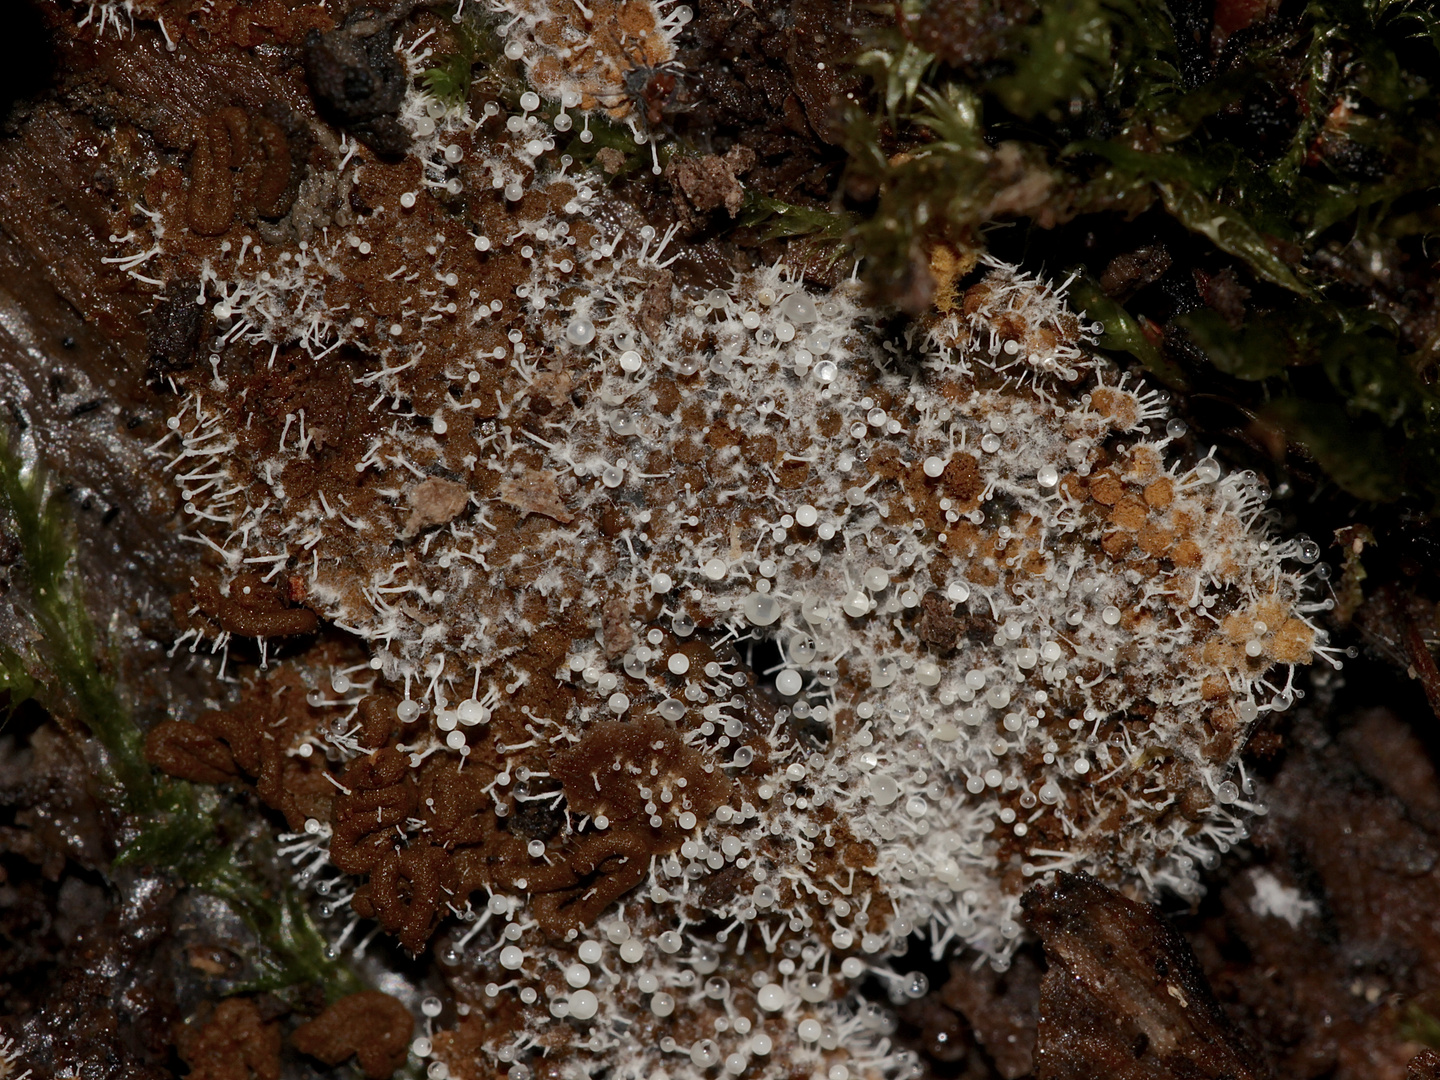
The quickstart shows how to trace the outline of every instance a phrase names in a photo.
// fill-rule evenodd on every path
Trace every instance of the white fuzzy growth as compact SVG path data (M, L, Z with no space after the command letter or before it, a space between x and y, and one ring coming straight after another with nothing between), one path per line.
M1293 929L1297 929L1303 919L1319 915L1319 906L1315 901L1305 898L1297 887L1284 885L1268 870L1261 869L1251 872L1250 877L1254 892L1249 902L1252 912L1263 917L1273 917L1285 920Z
M224 581L246 572L301 580L307 604L369 646L378 672L425 720L403 749L414 767L474 768L465 753L483 744L508 770L485 794L510 814L509 778L617 718L662 714L705 765L734 779L734 795L714 815L685 824L681 847L652 861L644 882L600 920L606 958L633 938L641 961L606 960L563 997L541 997L547 972L571 970L587 940L546 940L526 896L454 896L456 949L499 994L530 993L523 1035L484 1047L493 1066L521 1064L562 1024L575 1050L566 1075L690 1079L734 1059L745 1076L781 1077L795 1064L825 1075L891 1080L912 1067L846 985L871 974L895 980L882 959L915 932L928 932L936 958L968 947L1003 968L1021 936L1019 894L1050 871L1081 868L1142 895L1200 893L1200 869L1243 838L1258 805L1237 753L1260 712L1289 707L1294 666L1311 654L1298 544L1268 535L1259 479L1178 459L1164 430L1165 401L1093 354L1092 328L1067 309L1063 289L996 262L961 312L890 335L853 285L814 295L780 266L757 269L702 297L683 293L665 275L675 240L605 198L593 176L570 175L534 116L504 136L415 92L406 102L416 199L293 247L216 252L199 277L228 343L296 347L321 363L343 343L367 354L353 384L376 423L353 463L347 497L296 496L286 470L313 461L315 419L287 412L282 430L249 439L255 403L194 383L155 452L175 473L189 538L216 558ZM415 206L455 178L450 146L479 147L508 224L489 244L524 254L524 279L492 307L477 250L427 231ZM698 621L711 644L772 642L780 649L779 710L764 715L737 661L669 664ZM407 527L409 493L442 474L472 493L461 512L418 533ZM592 616L554 673L525 667L526 641L577 610ZM630 1033L663 993L674 998L673 1024L700 1025L715 1047L637 1041ZM511 701L529 679L568 682L574 704L563 716L524 712ZM384 257L394 289L337 301L361 259ZM326 867L323 834L287 836L287 854L307 881ZM338 766L362 750L342 723L312 745ZM920 605L963 626L950 647L921 635ZM502 189L523 177L532 195L568 192L523 215ZM705 988L712 953L750 987ZM558 842L588 838L607 826L570 816ZM440 382L445 394L422 418L408 405ZM459 703L485 709L486 724L456 728ZM781 1008L752 1010L753 990L773 984ZM494 523L534 525L524 546ZM351 886L327 877L337 913ZM684 794L647 814L683 814ZM162 237L126 236L140 256Z
M1092 562L1094 535L1070 494L1038 480L1048 469L1087 474L1107 429L1085 405L1057 406L1034 372L1082 366L1074 344L1045 355L992 356L993 324L981 317L912 342L905 358L865 328L864 313L843 290L820 302L782 351L785 303L753 304L752 296L804 296L778 269L739 282L710 314L676 312L639 373L627 373L614 358L640 343L637 293L616 285L661 258L648 237L633 258L594 265L589 289L558 319L537 311L532 332L547 348L567 352L566 318L600 318L589 399L542 447L571 512L597 516L613 498L645 487L633 449L693 442L703 434L647 407L655 377L688 370L682 340L717 333L701 399L718 423L756 437L779 419L808 432L810 481L793 495L771 482L760 505L764 527L707 532L710 509L693 495L664 515L699 514L700 528L650 529L650 553L642 558L587 531L553 530L544 568L528 587L553 604L575 583L636 605L659 573L672 579L679 609L777 639L805 688L796 699L832 724L838 710L854 710L856 734L827 750L822 772L799 781L777 767L765 818L802 840L797 863L774 871L803 877L808 815L781 796L793 788L817 789L879 853L872 871L884 882L901 930L932 926L937 942L957 941L1003 960L1018 939L1016 894L998 890L997 830L1024 835L1055 814L1065 836L1008 865L1027 876L1072 867L1196 895L1199 865L1242 837L1249 803L1213 798L1204 820L1162 836L1125 832L1093 847L1065 813L1096 778L1135 770L1147 761L1146 741L1185 763L1212 792L1231 762L1205 762L1190 733L1209 667L1179 662L1204 619L1175 619L1176 605L1203 613L1211 592L1237 589L1246 603L1298 592L1298 577L1282 563L1288 549L1255 532L1256 481L1242 475L1212 483L1174 465L1163 474L1195 522L1202 563L1193 573L1151 581ZM508 625L529 633L515 605L481 601L528 561L528 552L492 566L496 538L476 515L426 539L421 564L395 563L376 581L355 580L344 552L358 543L387 544L395 526L369 519L352 526L315 504L296 507L274 479L303 450L297 427L252 480L224 460L233 443L196 397L184 414L176 470L183 484L215 475L187 504L195 516L233 567L297 565L321 613L375 645L391 680L413 679L438 706L456 699L465 672L503 659L485 644ZM1011 520L1029 522L1024 550L1041 565L1006 594L981 583L997 566L994 554L977 553L970 579L910 525L911 509L872 497L873 480L850 482L874 447L899 446L902 463L974 455L984 491L979 510L945 512L954 530L982 520L991 500L1006 499ZM898 618L927 593L968 596L958 608L996 628L994 640L970 638L956 659L936 665ZM222 302L269 314L264 332L305 340L282 305L305 274L310 298L320 296L331 263L314 251L263 283L232 281ZM407 458L448 460L459 448L415 429L395 425L364 458L401 488L422 474L403 465ZM993 277L1011 309L1038 326L1066 313L1058 294L1001 266ZM1025 362L1024 377L945 398L923 377L884 372L900 359L967 381L976 369ZM748 508L753 468L739 452L720 451L708 463L720 507ZM400 400L410 364L391 361L360 380ZM1265 703L1269 684L1231 672L1232 700ZM842 663L873 685L869 693L837 689L825 672ZM1146 736L1114 723L1143 701L1152 712ZM760 629L746 615L746 597L763 595L777 612ZM1126 390L1123 378L1114 388L1134 397L1137 421L1162 415L1152 395ZM1158 813L1175 795L1163 787L1148 796L1134 790L1136 809ZM1075 735L1057 739L1049 700L1058 694ZM814 528L778 525L803 504L817 508ZM869 384L891 394L891 417L865 404ZM782 737L772 761L802 761L808 751ZM816 641L814 657L792 663L788 651L802 637ZM816 417L833 410L842 416L838 435L823 435ZM740 413L713 412L720 398L751 403ZM609 697L617 679L597 676L596 694ZM746 905L737 899L716 914L741 917ZM611 664L591 650L586 665L602 672ZM705 838L714 845L727 830L711 822ZM416 607L432 612L429 622L400 615ZM888 584L868 589L866 574L880 571ZM704 573L707 562L724 565L718 581ZM1100 674L1076 685L1080 667ZM1001 811L1018 799L1025 815Z
M20 1067L23 1063L20 1059L19 1052L13 1040L7 1037L0 1037L0 1080L25 1080L33 1074L31 1068L20 1072Z
M135 0L89 0L83 4L86 13L77 24L77 28L82 29L93 26L95 35L102 39L108 31L113 30L118 38L122 39L134 33ZM169 47L173 52L174 46L166 32L165 36Z

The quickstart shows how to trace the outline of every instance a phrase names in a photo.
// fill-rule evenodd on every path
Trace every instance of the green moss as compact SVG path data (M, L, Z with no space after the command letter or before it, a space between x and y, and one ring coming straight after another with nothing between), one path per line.
M1012 72L993 79L985 87L1009 112L1025 120L1073 108L1072 103L1117 96L1124 86L1144 79L1148 90L1159 80L1167 85L1177 80L1173 64L1174 40L1162 5L1141 0L1060 0L1042 6L1043 18L1023 29L1016 54L1011 58Z
M1398 1034L1407 1041L1419 1043L1432 1048L1440 1048L1440 1020L1414 1003L1406 1005L1398 1025Z
M1102 324L1104 330L1098 345L1111 352L1122 352L1130 354L1161 382L1175 390L1189 390L1189 381L1183 370L1169 359L1145 331L1141 324L1123 306L1106 296L1096 281L1077 270L1078 275L1070 290L1070 296L1074 306Z
M853 215L801 206L752 192L747 192L736 223L754 229L759 237L766 240L784 237L806 236L821 241L829 241L838 244L853 226L855 219Z
M452 30L453 50L437 55L431 65L421 74L421 82L428 93L453 107L462 104L468 97L477 67L494 68L504 64L500 45L491 23L478 15L473 5L470 14L461 17ZM449 12L453 18L454 6L449 4Z
M471 82L474 60L466 54L457 52L440 56L435 64L422 73L422 83L429 94L452 106L461 104L467 96Z
M116 686L113 661L106 662L84 601L63 506L38 469L26 469L0 430L0 519L19 544L26 613L34 626L34 646L24 655L9 649L0 650L0 692L6 692L8 708L32 697L50 711L83 724L102 748L99 795L119 814L122 844L115 863L163 868L191 887L226 900L254 931L259 946L247 957L259 974L254 986L273 990L319 982L331 998L356 990L360 983L346 967L327 956L325 943L298 894L271 884L259 867L276 865L262 842L236 843L228 838L244 835L236 813L216 792L156 774L144 757L144 738Z
M0 734L16 708L33 697L36 689L36 682L27 669L22 657L7 646L0 645Z
M19 544L28 603L26 608L36 634L33 654L24 657L13 654L4 661L6 672L27 680L27 696L35 696L51 711L61 711L84 723L104 747L102 778L107 800L124 809L144 811L158 802L158 785L143 755L143 738L115 693L112 678L102 665L93 627L81 598L79 584L72 570L73 553L62 507L37 469L26 469L0 432L0 506L5 512L7 529Z
M1434 82L1440 63L1440 17L1428 7L1385 0L1312 0L1298 17L1283 14L1234 36L1216 61L1205 25L1182 23L1160 0L1059 0L1005 37L1014 44L982 71L948 67L893 29L878 34L858 61L873 83L873 100L852 109L847 123L848 191L874 191L873 212L854 219L845 236L873 284L905 302L937 243L978 250L996 219L1046 229L1094 214L1163 213L1192 235L1191 266L1238 263L1252 293L1246 325L1233 326L1215 310L1183 311L1159 326L1082 280L1076 300L1107 325L1103 347L1129 353L1165 384L1227 396L1236 394L1319 463L1336 483L1361 499L1392 499L1423 494L1440 503L1440 398L1427 376L1435 360L1358 294L1372 259L1403 266L1399 243L1440 233L1432 187L1440 173L1440 126ZM1263 116L1264 137L1238 137L1252 116ZM902 0L905 15L917 13L919 0Z

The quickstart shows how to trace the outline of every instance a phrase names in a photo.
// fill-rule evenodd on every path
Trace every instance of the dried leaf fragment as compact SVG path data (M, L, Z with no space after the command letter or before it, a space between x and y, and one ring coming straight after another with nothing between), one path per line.
M407 492L406 499L411 511L401 535L407 539L430 527L446 524L459 515L468 503L470 493L464 485L439 478L430 478L414 486Z
M527 514L541 514L565 525L574 521L574 517L566 507L560 496L557 480L557 474L549 470L527 470L518 477L508 478L500 483L498 491L501 501Z

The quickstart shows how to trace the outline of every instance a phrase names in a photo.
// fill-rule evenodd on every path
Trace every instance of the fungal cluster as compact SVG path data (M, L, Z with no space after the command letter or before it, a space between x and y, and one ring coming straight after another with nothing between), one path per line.
M8 1037L0 1037L0 1077L4 1080L25 1080L32 1075L32 1070L27 1068L23 1072L19 1071L22 1063L19 1057L14 1040Z
M672 0L596 0L589 6L540 0L514 0L496 7L505 40L505 56L524 63L528 81L542 96L585 115L600 111L612 119L631 122L631 130L638 133L637 97L643 104L646 84L657 71L663 72L676 61L675 37L694 18L691 9ZM558 130L568 130L564 120Z
M779 264L696 285L674 271L684 248L607 190L566 110L615 108L603 93L553 81L544 64L581 44L517 13L536 86L513 105L448 106L411 87L401 113L412 150L396 163L351 142L309 157L301 190L329 192L261 229L240 219L212 236L187 224L184 182L161 177L116 241L126 269L156 285L159 317L204 310L209 363L169 374L181 399L154 451L175 475L182 528L203 564L176 608L181 646L224 655L233 641L312 634L320 618L350 637L244 678L237 707L152 731L150 756L171 772L210 782L245 776L291 822L284 849L349 939L369 926L418 951L433 938L456 993L457 1019L413 1044L433 1076L528 1078L545 1059L567 1076L890 1078L913 1065L888 1039L894 1020L856 991L874 979L898 1000L926 989L887 961L923 932L937 957L967 949L1003 968L1020 938L1019 895L1050 871L1080 868L1138 895L1198 895L1200 869L1241 838L1258 806L1238 755L1258 716L1292 702L1294 669L1325 649L1303 595L1313 545L1270 535L1260 481L1182 456L1163 398L1093 354L1094 330L1056 287L993 261L951 309L898 329L851 284L816 292Z

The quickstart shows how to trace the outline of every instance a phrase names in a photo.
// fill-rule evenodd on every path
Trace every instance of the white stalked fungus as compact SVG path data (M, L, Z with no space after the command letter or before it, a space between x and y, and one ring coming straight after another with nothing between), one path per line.
M565 337L572 345L581 346L587 345L594 340L596 333L594 324L590 319L578 315L571 318L565 328Z
M1183 457L1163 399L1094 352L1093 327L1053 285L991 260L952 312L931 311L897 335L854 282L808 293L784 264L744 271L696 303L665 270L680 242L611 194L610 180L553 147L557 101L586 141L593 116L626 125L639 72L665 72L689 9L627 3L618 38L616 6L495 0L505 53L531 81L516 116L432 103L413 78L400 116L415 139L409 160L389 164L362 150L365 181L414 198L346 226L233 254L147 206L124 245L158 245L176 282L203 281L205 306L223 303L235 385L216 395L209 365L173 374L180 397L161 444L190 540L213 555L206 589L268 588L281 618L320 617L374 657L363 681L294 702L274 730L286 774L304 767L303 798L331 816L292 842L347 906L335 937L369 919L462 972L483 1040L432 1033L427 1068L685 1079L789 1075L899 1080L915 1060L862 1015L853 984L917 929L933 934L937 959L966 948L1002 967L1019 944L1018 893L1051 870L1081 869L1139 895L1198 896L1200 867L1243 837L1260 798L1235 766L1254 722L1295 702L1294 669L1325 653L1304 594L1319 545L1268 535L1260 479ZM451 491L466 513L409 517L421 484ZM471 228L437 200L462 166ZM324 385L325 420L301 412L293 383ZM197 619L184 644L223 650L221 632ZM276 347L296 374L280 380L265 365ZM262 439L258 415L294 416Z
M779 693L787 697L792 697L799 693L803 686L804 680L800 672L793 669L784 669L776 675L776 688Z
M756 994L756 1002L760 1009L769 1012L777 1012L785 1008L788 996L783 986L775 983L769 983L759 988Z
M755 626L771 626L781 617L782 609L776 599L761 592L752 592L745 597L742 605L745 616Z
M895 779L887 774L876 774L870 777L870 789L871 797L878 806L885 807L891 805L900 797L900 788Z

